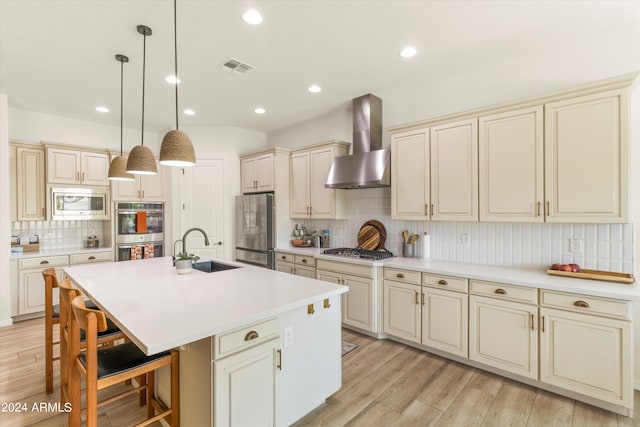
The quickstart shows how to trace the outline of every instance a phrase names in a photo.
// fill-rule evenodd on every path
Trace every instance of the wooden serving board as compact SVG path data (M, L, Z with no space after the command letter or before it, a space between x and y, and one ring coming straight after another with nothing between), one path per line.
M633 274L627 273L614 272L595 270L583 269L579 272L570 272L557 270L553 270L547 267L546 272L551 275L570 277L594 280L606 281L630 284L634 283L635 281Z
M379 221L373 220L369 220L361 227L358 236L358 247L365 250L386 250L384 246L386 239L386 229Z

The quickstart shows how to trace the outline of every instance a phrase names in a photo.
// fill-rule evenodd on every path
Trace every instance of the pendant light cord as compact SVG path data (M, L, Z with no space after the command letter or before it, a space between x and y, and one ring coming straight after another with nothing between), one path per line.
M176 130L180 129L179 128L178 121L178 68L177 62L178 64L177 57L177 0L174 0L174 53L175 87L175 103L176 125Z
M121 145L120 155L122 158L123 154L123 70L124 60L121 61L121 79L120 106L120 147Z
M145 98L145 81L146 59L146 38L148 34L144 33L143 44L143 68L142 91L142 116L141 133L142 131L141 138L141 146L144 146L144 120Z

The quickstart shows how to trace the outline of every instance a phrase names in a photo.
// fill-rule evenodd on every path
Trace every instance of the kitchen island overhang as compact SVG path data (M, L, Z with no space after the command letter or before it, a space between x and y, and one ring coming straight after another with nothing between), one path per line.
M190 274L177 275L170 256L130 262L117 262L65 267L64 270L74 284L93 301L148 355L171 349L256 322L283 314L300 307L347 292L348 287L243 264L224 261L240 268L212 273L206 273L195 270Z

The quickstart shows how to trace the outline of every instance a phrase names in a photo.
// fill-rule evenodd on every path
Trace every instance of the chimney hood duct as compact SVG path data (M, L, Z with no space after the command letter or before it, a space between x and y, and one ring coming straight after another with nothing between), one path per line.
M348 189L386 187L390 186L390 149L382 149L382 99L370 94L353 99L353 155L336 157L330 169L325 188Z

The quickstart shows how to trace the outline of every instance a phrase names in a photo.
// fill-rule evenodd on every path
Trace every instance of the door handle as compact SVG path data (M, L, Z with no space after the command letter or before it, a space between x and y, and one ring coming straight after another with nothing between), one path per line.
M277 349L278 360L277 365L278 370L282 371L282 351L281 349Z
M415 304L417 305L419 304L418 295L419 294L418 291L414 291L415 293Z

